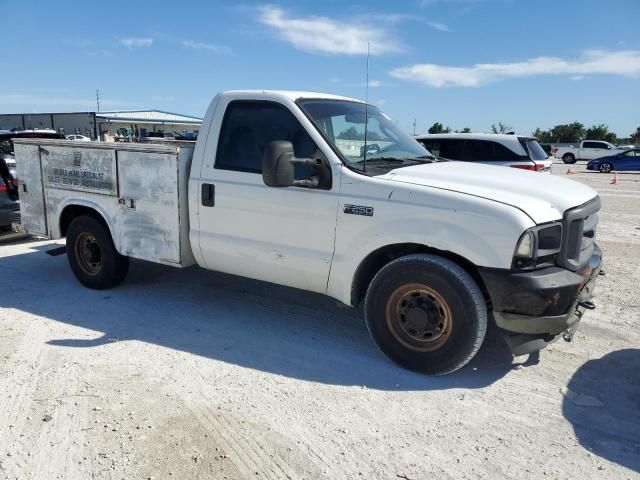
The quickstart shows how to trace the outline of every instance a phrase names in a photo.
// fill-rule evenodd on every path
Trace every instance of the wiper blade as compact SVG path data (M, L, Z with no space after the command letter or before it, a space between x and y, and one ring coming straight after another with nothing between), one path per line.
M426 164L427 163L431 163L439 161L439 159L435 157L431 156L428 156L424 155L426 156L408 157L403 158L404 161L408 161Z
M381 162L402 163L406 163L406 160L402 158L392 157L367 157L366 161L367 163L376 162ZM363 163L364 160L359 160L355 162L352 163Z

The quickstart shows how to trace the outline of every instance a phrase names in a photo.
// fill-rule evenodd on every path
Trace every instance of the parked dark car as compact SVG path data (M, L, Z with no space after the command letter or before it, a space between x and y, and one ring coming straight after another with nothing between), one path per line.
M587 170L598 171L605 173L615 171L636 170L640 171L640 148L632 148L612 155L591 160L587 165Z
M553 152L553 150L552 152L553 147L551 144L545 143L539 143L540 146L546 154L550 157L552 156Z
M0 153L0 230L5 230L10 227L12 223L20 223L20 206L18 196L17 184L15 178L15 163L11 163L9 155Z

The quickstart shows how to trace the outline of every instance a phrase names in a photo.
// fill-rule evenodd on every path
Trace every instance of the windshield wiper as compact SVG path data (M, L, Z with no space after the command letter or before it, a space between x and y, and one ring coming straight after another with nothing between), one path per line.
M379 157L368 157L366 161L369 163L379 162L386 163L392 163L405 164L410 162L413 163L431 163L438 160L434 157L427 156L413 157L400 157L383 156ZM361 163L364 161L360 160L352 163Z
M411 166L416 165L432 163L442 161L437 158L429 155L423 155L425 156L405 157L393 157L389 156L375 157L374 158L368 157L366 160L366 164L376 168L391 168L391 169ZM351 162L351 165L356 165L363 164L363 160L358 160L360 161ZM358 170L365 171L359 167L354 167Z
M421 156L412 157L408 157L405 159L414 160L418 160L423 162L424 163L431 163L435 162L440 161L437 157L430 155L423 155Z

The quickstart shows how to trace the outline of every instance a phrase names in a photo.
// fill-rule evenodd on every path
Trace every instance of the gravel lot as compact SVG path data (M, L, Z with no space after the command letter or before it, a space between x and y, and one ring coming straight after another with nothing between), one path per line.
M493 331L476 359L466 369L446 377L430 378L399 369L380 354L369 339L360 314L321 296L197 269L182 271L134 261L128 280L118 289L100 292L82 288L71 275L65 256L51 257L44 253L57 243L16 239L0 244L0 478L72 479L313 478L343 479L512 478L621 479L640 478L640 295L640 174L618 174L618 185L609 184L614 175L587 173L582 165L573 165L571 178L598 189L604 204L597 238L605 254L606 276L599 279L595 311L587 313L573 343L556 342L537 357L514 359ZM554 174L566 176L567 165L554 164Z

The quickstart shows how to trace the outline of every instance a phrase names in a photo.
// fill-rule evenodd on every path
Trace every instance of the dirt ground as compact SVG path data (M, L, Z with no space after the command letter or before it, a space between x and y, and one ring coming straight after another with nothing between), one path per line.
M117 289L99 292L82 288L71 275L65 256L52 257L44 253L57 243L17 239L0 243L0 479L240 479L255 478L300 479L499 479L503 478L604 479L640 478L640 234L640 174L618 174L618 185L609 184L614 175L588 173L578 164L570 178L597 188L603 201L598 240L604 251L606 275L598 280L596 310L587 313L573 343L558 342L541 352L538 358L512 358L502 340L492 331L479 355L464 369L447 377L431 378L402 370L388 361L370 341L360 313L321 296L197 269L183 271L134 261L127 281ZM566 176L566 165L555 164L553 173Z

